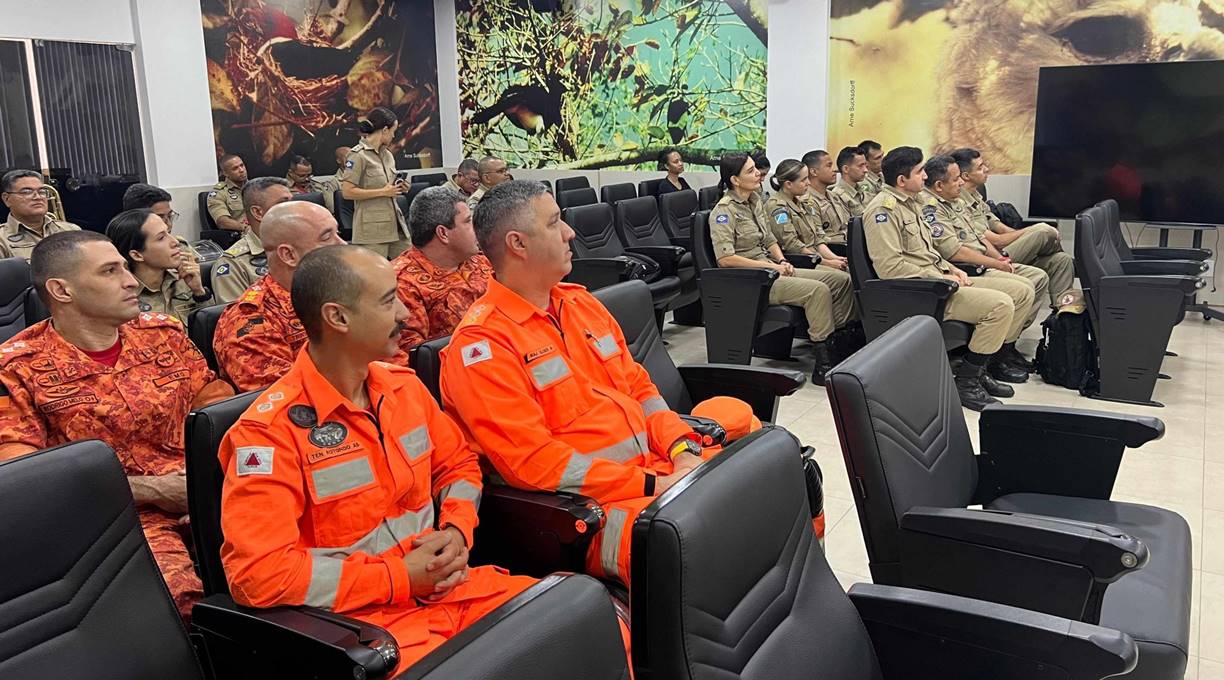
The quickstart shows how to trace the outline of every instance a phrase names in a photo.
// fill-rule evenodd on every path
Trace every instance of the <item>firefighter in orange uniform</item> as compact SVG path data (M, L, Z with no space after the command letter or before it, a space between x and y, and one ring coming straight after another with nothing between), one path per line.
M105 236L88 230L51 234L34 248L31 261L34 286L51 311L51 319L34 324L0 346L0 458L11 458L43 448L84 439L101 439L114 448L127 474L144 532L178 609L185 619L203 591L187 548L184 424L188 411L234 394L231 388L214 375L173 316L139 312L138 282L126 267L124 259Z
M467 198L456 191L443 187L432 187L417 194L410 208L409 223L413 248L397 256L392 262L397 274L399 297L410 313L400 343L401 350L406 351L426 341L449 335L475 300L486 292L493 270L486 257L480 253L472 225L472 212L467 203Z
M253 404L224 438L219 456L226 476L222 492L223 560L233 597L243 605L261 607L304 604L345 613L391 631L399 645L403 669L536 581L490 566L467 565L482 487L478 459L453 421L441 411L412 371L381 361L393 355L407 311L397 298L393 269L384 257L353 245L319 249L302 260L293 282L292 301L310 339L290 370Z
M446 409L460 421L474 447L484 454L507 483L523 489L576 492L593 497L603 505L608 520L588 552L587 573L627 581L632 520L643 507L702 462L701 438L669 408L645 370L631 356L616 320L582 287L559 282L571 269L568 243L575 234L561 218L555 200L540 183L513 180L488 191L476 209L476 232L498 275L454 332L442 359L441 386ZM750 419L750 408L738 401Z
M268 386L287 372L293 364L295 356L306 340L306 334L291 306L289 288L296 268L306 253L323 246L341 244L335 219L321 206L307 202L286 202L274 206L267 211L260 226L260 236L267 254L268 273L254 282L222 315L218 322L213 343L221 376L231 382L241 391L250 391Z

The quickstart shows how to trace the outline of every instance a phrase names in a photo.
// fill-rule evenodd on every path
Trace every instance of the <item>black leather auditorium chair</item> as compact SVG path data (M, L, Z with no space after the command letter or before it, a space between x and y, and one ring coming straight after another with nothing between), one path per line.
M599 203L594 189L588 187L580 188L557 191L556 198L558 205L562 210L574 207L592 205Z
M32 287L29 264L25 259L18 257L0 259L0 342L4 342L34 323L47 318L48 314Z
M230 303L223 303L198 309L191 314L188 321L187 330L189 337L204 357L210 369L216 371L218 367L217 359L213 345L213 341L217 325L221 316Z
M668 305L673 311L673 322L684 325L700 325L702 320L697 273L691 250L691 240L686 243L671 239L663 228L656 198L646 196L638 198L627 198L616 203L614 209L614 225L617 235L629 251L645 255L657 261L665 269L672 261L671 252L679 252L680 256L675 261L674 274L678 277L680 285L680 295Z
M632 199L637 197L637 193L636 189L632 183L617 183L602 186L600 192L600 201L608 204L614 206L621 200Z
M586 176L574 176L576 177L560 178L555 181L555 187L557 194L570 190L586 188L591 188L589 180Z

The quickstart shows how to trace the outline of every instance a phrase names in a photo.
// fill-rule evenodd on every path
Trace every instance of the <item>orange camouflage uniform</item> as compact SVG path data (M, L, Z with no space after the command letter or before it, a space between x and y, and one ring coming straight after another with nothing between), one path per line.
M482 253L470 258L453 271L446 271L436 266L418 249L413 248L399 255L392 262L396 272L398 295L408 310L409 316L399 342L401 350L406 351L427 341L449 335L475 300L485 293L493 273L491 264Z
M241 392L251 391L267 387L285 375L293 365L297 355L306 342L307 335L292 306L290 292L266 274L256 281L232 304L222 313L215 331L213 345L221 377L229 381ZM401 351L388 361L397 365L408 366L408 355Z
M119 327L121 350L114 368L95 361L64 339L47 320L29 327L0 347L0 445L17 444L41 449L83 439L101 439L115 450L128 476L161 475L184 471L184 418L202 393L217 379L176 319L162 314L142 313L138 318ZM203 595L188 549L189 533L180 516L152 506L139 506L138 513L144 533L178 609L186 619L194 602Z

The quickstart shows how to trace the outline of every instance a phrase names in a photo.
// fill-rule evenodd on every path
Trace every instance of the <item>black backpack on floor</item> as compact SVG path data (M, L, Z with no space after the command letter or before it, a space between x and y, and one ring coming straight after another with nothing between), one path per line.
M1064 312L1049 315L1042 324L1043 336L1038 345L1034 361L1036 369L1046 383L1052 384L1079 391L1083 395L1095 394L1099 390L1098 357L1096 343L1087 313Z

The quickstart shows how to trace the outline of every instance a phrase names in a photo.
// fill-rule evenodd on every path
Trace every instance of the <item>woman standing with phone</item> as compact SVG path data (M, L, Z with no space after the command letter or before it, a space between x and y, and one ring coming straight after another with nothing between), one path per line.
M379 107L371 110L360 123L361 141L353 147L338 175L343 198L354 201L353 230L352 243L364 247L391 259L410 247L406 220L395 199L409 190L409 184L397 178L394 157L389 147L395 136L398 124L395 114L386 108Z

